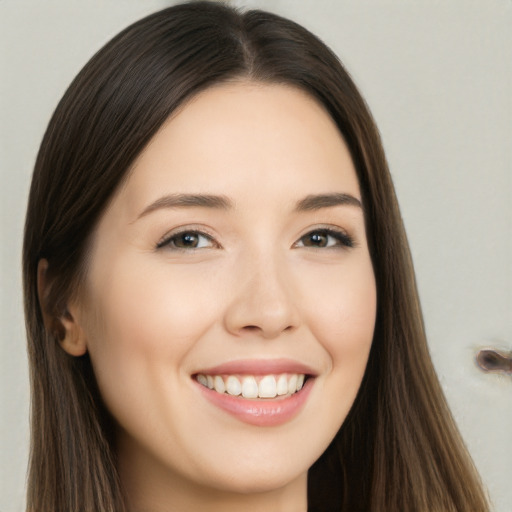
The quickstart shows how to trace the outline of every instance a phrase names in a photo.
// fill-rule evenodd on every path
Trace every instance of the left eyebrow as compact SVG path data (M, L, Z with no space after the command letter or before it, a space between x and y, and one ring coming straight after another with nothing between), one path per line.
M296 204L295 211L299 212L320 210L320 209L343 205L353 206L362 208L361 200L352 195L344 193L333 193L331 194L325 194L309 195L307 196Z

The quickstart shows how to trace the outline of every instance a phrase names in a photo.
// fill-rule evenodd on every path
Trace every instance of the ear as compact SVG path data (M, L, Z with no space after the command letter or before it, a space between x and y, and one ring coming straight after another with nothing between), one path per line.
M65 311L57 317L54 312L49 311L47 302L48 290L48 284L46 276L49 262L45 259L41 259L38 264L37 274L38 296L45 327L49 332L55 335L63 349L69 354L73 356L83 356L87 351L87 346L85 333L77 318L78 310L71 306L66 307ZM74 315L70 310L74 310Z

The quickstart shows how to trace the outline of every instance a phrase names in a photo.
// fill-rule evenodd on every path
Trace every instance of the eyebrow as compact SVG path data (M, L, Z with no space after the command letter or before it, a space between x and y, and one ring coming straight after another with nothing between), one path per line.
M353 206L362 208L362 204L360 200L350 194L342 193L333 193L329 194L309 195L297 203L295 210L299 212L320 210L320 209L344 205Z
M198 207L225 210L233 209L233 203L228 197L221 195L193 194L172 194L163 196L152 203L145 208L138 217L139 219L159 209L191 207ZM296 212L314 211L326 208L344 205L354 206L362 208L360 200L350 194L342 193L325 194L309 195L297 202L295 209Z
M225 196L219 195L191 194L174 194L164 196L158 199L145 208L138 217L138 219L156 210L166 208L199 207L226 210L233 208L233 202Z

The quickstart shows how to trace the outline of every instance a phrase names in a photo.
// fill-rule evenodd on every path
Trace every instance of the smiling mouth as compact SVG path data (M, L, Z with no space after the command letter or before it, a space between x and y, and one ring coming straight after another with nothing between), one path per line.
M203 386L220 394L254 400L261 399L287 398L293 395L302 389L305 382L309 376L305 374L297 374L289 373L262 375L255 376L251 375L209 375L200 373L194 376L195 380Z

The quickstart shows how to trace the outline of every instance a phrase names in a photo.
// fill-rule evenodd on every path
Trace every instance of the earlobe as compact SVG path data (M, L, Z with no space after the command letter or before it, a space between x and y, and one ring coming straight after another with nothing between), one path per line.
M87 346L85 334L75 315L67 308L62 314L58 315L49 310L47 301L48 291L48 285L46 277L46 273L48 268L48 261L45 259L41 259L38 264L37 275L38 297L45 327L59 342L62 348L69 354L73 356L83 356L87 351Z

